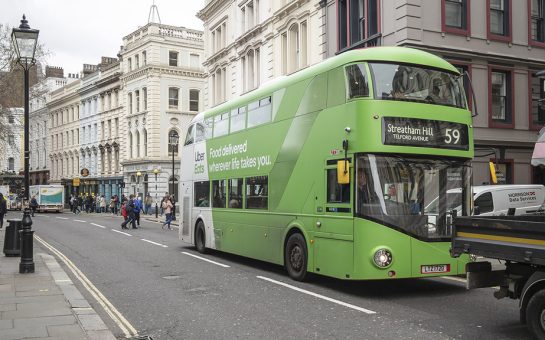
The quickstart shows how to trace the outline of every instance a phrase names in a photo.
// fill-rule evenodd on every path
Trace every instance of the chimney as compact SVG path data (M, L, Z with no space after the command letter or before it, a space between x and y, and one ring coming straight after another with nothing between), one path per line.
M46 78L54 77L57 78L64 78L64 71L62 67L52 66L46 66L46 70L45 74Z

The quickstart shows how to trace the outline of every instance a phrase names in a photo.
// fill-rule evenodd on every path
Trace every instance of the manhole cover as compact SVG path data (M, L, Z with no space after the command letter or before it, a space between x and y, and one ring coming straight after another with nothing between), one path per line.
M162 277L163 279L172 280L178 279L182 276L176 275L170 275Z

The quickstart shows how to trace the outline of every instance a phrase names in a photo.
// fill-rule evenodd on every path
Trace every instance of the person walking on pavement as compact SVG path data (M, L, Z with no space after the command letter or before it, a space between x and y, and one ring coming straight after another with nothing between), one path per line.
M128 222L128 215L126 207L127 207L127 202L123 201L121 207L121 215L122 215L124 220L121 225L122 229L128 229L126 226L126 225Z
M0 230L3 226L4 215L6 214L7 210L7 202L5 198L1 192L0 195Z
M73 209L73 213L76 214L80 214L81 212L80 205L81 207L82 202L82 198L77 196L75 197L74 198Z
M102 213L106 213L106 200L103 194L102 196L101 194L100 199L100 212Z
M31 199L29 205L32 218L33 217L35 216L35 212L38 206L38 203L35 196L33 195Z
M137 229L136 224L135 204L135 200L134 195L130 195L129 198L126 209L127 209L128 217L132 227L132 229Z
M144 212L145 214L150 215L151 215L151 208L153 201L152 197L151 196L149 192L146 196L144 203L144 208L145 206Z
M170 225L172 221L172 217L171 213L172 209L172 204L169 198L168 198L163 201L162 205L164 213L165 213L166 219L162 226L163 229L167 226L169 230L172 230L171 225Z

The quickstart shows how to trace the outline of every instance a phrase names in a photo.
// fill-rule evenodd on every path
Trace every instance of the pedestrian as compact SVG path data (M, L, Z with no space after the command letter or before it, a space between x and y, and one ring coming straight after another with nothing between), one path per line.
M128 215L128 217L132 227L132 229L137 229L136 224L135 205L135 200L134 195L130 195L129 198L128 203L126 207Z
M128 215L126 207L127 203L128 202L122 202L121 207L121 214L124 220L121 224L122 229L128 229L126 226L126 225L128 222Z
M33 217L35 216L35 212L38 206L38 203L35 196L33 195L31 199L29 205L32 218Z
M118 214L118 210L119 198L117 194L115 195L114 196L114 212L112 212L116 215Z
M106 213L106 201L104 195L101 195L99 200L100 202L100 212L102 213Z
M146 196L144 203L145 203L144 207L145 207L144 213L148 215L151 215L151 206L153 202L153 200L149 192Z
M138 196L134 201L134 208L135 220L139 228L140 224L140 214L142 210L142 201L141 197Z
M6 214L7 210L7 203L6 198L2 195L4 194L0 193L0 230L3 226L4 215Z
M74 202L73 206L74 208L73 212L74 214L78 214L82 212L81 211L80 207L82 203L81 204L82 200L80 195L80 197L75 196L77 197L74 197Z
M162 225L163 230L166 225L170 231L171 229L172 231L171 225L170 225L172 221L172 217L171 213L172 205L171 201L168 198L164 200L162 204L163 210L165 214L166 218L165 222Z
M110 199L109 205L110 211L112 214L115 214L115 195L110 198Z
M174 195L171 195L170 198L172 206L171 214L171 218L172 220L176 220L176 202L174 198Z
M73 212L74 208L74 194L71 194L69 201L69 203L70 211Z

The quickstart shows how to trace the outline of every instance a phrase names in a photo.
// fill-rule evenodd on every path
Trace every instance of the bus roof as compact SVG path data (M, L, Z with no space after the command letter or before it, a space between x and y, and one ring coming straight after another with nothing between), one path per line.
M389 46L391 47L375 47L348 51L319 63L296 72L290 75L279 77L265 83L260 87L245 94L235 99L225 102L206 111L199 113L192 121L200 121L209 116L232 109L249 102L260 99L271 94L275 91L289 85L328 71L349 63L360 61L375 61L423 65L459 74L458 70L445 60L433 54L421 50L410 48Z

